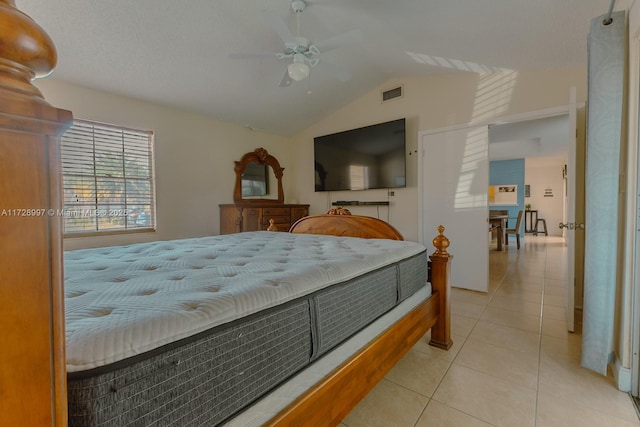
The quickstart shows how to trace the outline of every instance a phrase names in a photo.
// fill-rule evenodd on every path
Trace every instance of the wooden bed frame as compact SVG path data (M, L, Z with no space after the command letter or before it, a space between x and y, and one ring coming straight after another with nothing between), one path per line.
M57 63L54 44L44 31L27 16L16 9L14 0L0 0L0 118L0 214L4 209L8 213L0 218L0 281L0 324L12 326L4 328L0 353L0 412L6 425L47 425L64 426L67 422L64 315L61 217L55 215L61 207L61 180L58 137L72 124L72 113L49 106L31 80L37 76L42 77L51 72Z
M38 215L16 215L0 218L0 249L5 255L0 262L0 277L4 278L0 292L0 322L13 325L5 335L0 353L0 365L12 367L0 372L0 384L10 393L2 393L0 411L8 425L67 425L66 377L62 249L62 218L54 214L62 208L59 138L72 122L72 113L50 106L31 82L34 77L48 75L56 65L56 52L52 41L38 25L16 8L14 0L0 0L0 101L0 194L4 209L19 213L21 209L43 211ZM337 425L409 349L431 328L431 345L447 349L451 346L449 312L449 277L451 256L445 251L449 244L441 229L434 241L436 252L430 256L433 295L275 417L268 425ZM299 232L402 239L401 235L386 223L369 217L319 216L301 220L293 226L291 232Z
M283 410L266 425L271 426L295 426L299 425L332 426L339 424L342 420L358 403L417 342L427 331L431 329L430 345L447 350L453 345L450 336L450 296L449 288L450 266L452 257L447 251L450 242L444 235L444 226L439 226L439 235L432 240L436 250L430 257L432 296L422 303L317 384ZM297 221L290 229L290 233L322 234L366 238L377 238L403 240L402 235L389 224L376 218L352 215L330 210L331 214L308 216Z

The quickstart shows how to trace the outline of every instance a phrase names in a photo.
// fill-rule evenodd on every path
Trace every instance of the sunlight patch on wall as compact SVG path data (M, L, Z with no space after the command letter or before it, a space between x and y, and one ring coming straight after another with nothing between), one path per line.
M510 70L494 73L480 74L477 88L472 116L472 122L481 121L493 117L497 117L504 114L508 111L512 98L518 75L515 71Z
M513 70L501 67L489 66L472 62L449 58L434 56L420 53L406 52L413 60L420 64L430 65L435 66L483 74L485 73L508 72Z
M482 64L456 59L411 52L406 52L416 63L437 67L474 73L478 75L478 81L470 123L477 123L492 118L501 116L508 112L518 77L518 73L512 69ZM488 137L486 125L468 130L463 151L457 153L460 157L460 170L456 177L455 204L455 211L485 209L487 205L487 191L488 177L483 171L488 174Z
M516 71L508 68L493 66L467 61L430 55L422 53L406 52L415 62L421 64L475 73L479 75L479 79L475 99L471 122L475 122L501 115L507 112L511 101L518 74Z
M477 171L482 169L482 164L487 161L488 152L487 133L484 127L469 129L467 136L460 165L459 176L455 193L455 210L460 210L480 208L487 206L487 191L485 182L479 182Z

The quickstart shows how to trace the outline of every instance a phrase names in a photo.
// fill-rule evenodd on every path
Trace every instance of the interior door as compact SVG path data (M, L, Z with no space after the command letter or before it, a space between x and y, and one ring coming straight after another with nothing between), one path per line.
M567 327L569 332L574 332L575 328L575 320L574 316L575 310L575 246L576 214L575 210L576 202L576 133L577 126L576 97L576 87L571 87L570 91L568 140L569 140L567 169L566 190L566 218L564 234L567 249Z
M421 211L419 222L419 240L429 248L440 224L446 227L445 234L451 241L449 252L454 255L454 263L462 268L452 268L451 286L486 292L488 291L488 196L489 172L488 149L488 125L482 125L422 134L420 141L419 175L418 179Z

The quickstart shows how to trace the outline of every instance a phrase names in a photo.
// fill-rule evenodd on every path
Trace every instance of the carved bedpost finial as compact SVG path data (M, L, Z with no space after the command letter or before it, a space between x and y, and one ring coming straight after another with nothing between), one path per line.
M447 248L450 244L449 240L444 234L445 227L441 225L438 227L439 235L433 239L433 244L437 250L429 258L431 261L431 271L430 278L433 291L440 295L438 303L441 315L431 330L431 339L429 343L432 346L447 350L452 346L451 333L450 302L450 275L452 255L447 252Z
M267 229L267 231L278 231L278 229L275 225L275 220L273 219L269 219L269 224L270 224Z
M449 239L443 234L445 229L445 227L441 225L438 227L439 235L434 238L432 242L434 247L436 248L434 255L441 255L450 256L446 249L449 247L450 243Z
M342 207L338 207L336 208L332 208L327 211L327 214L332 215L351 215L351 212L347 209Z
M9 90L42 98L42 93L30 83L34 78L46 76L52 72L57 62L57 53L54 45L47 33L29 17L16 8L14 0L0 0L0 28L2 28L2 43L0 43L0 90Z

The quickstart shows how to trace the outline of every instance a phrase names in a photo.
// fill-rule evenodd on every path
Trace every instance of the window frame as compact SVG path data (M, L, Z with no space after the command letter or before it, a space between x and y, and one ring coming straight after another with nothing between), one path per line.
M63 234L65 238L86 237L155 232L157 227L156 216L155 133L151 130L137 129L78 118L74 118L73 125L60 137L60 167L62 180L63 208L59 214L62 218ZM88 198L77 204L69 203L67 191L74 189L66 186L68 177L86 180L91 188L85 190L95 202L90 202ZM124 193L122 202L116 208L109 208L113 203L100 197L99 182L108 180L121 185L121 189ZM96 162L97 155L106 153L117 157L121 153L121 162L115 170L121 172L121 176L114 176L107 173L99 173L99 169L105 170L109 167L104 165L99 166ZM135 182L148 183L148 197L141 202L128 199L127 190L129 183ZM72 155L84 155L84 161L90 160L92 172L71 173L73 166L66 167ZM148 176L137 176L133 173L127 174L127 162L132 156L146 159L142 167L147 171ZM105 147L96 147L97 135L101 132L113 135L120 133L120 140L106 138L99 144L121 144L122 151L103 152ZM69 231L67 220L77 218L93 218L93 229L87 230ZM148 225L132 225L129 221L136 221L137 216L133 218L131 210L140 211L140 209L131 207L143 204L147 208ZM124 225L117 227L101 227L101 219L109 218L108 222L117 217L124 217ZM140 138L142 142L136 146L132 140L127 148L127 135ZM142 150L142 157L135 150L145 146L149 147ZM81 148L82 143L92 143L90 148ZM91 137L86 137L88 128L91 130ZM75 137L75 141L71 142L64 139ZM68 148L67 156L65 156L65 144Z

